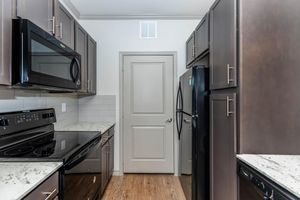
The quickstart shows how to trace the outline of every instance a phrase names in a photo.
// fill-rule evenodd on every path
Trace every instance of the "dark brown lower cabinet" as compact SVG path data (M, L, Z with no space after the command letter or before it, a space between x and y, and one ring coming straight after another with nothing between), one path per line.
M101 166L102 170L101 185L101 193L103 194L108 183L113 174L114 162L114 129L112 126L112 128L103 134L101 144L101 159L102 163Z
M232 92L212 93L210 100L210 119L211 127L210 149L211 175L210 173L211 189L210 193L211 195L211 200L237 200L237 184L236 161L236 94Z

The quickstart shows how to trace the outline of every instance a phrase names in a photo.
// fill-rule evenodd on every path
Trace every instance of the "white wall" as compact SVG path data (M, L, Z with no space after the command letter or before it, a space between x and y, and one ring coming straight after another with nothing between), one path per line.
M158 20L158 39L143 40L139 38L139 20L80 20L81 24L97 42L98 47L97 50L97 62L98 70L97 74L98 80L98 95L116 95L117 102L116 103L116 117L117 121L116 128L115 151L115 170L119 171L121 166L119 160L119 149L120 145L118 124L119 114L119 53L127 51L141 52L142 51L173 51L177 52L177 56L178 76L185 71L185 44L186 40L199 22L199 20ZM178 148L178 143L175 146L175 166L177 166Z

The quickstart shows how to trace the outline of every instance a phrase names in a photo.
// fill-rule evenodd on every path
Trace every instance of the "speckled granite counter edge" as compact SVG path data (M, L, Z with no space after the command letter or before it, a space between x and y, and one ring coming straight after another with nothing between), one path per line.
M256 166L251 163L246 159L242 156L245 155L250 155L248 154L239 154L241 155L236 155L237 159L238 159L243 162L245 163L263 175L267 178L271 180L275 183L277 184L292 194L299 198L300 198L300 193L296 192L297 191L292 190L286 185L285 185L277 180L273 177L271 176L266 172L260 169ZM259 157L263 155L254 155L252 156L256 156ZM263 158L258 158L261 159Z
M29 194L41 184L45 181L56 172L63 166L63 163L60 162L60 164L50 172L42 179L34 185L19 198L20 200L27 196Z

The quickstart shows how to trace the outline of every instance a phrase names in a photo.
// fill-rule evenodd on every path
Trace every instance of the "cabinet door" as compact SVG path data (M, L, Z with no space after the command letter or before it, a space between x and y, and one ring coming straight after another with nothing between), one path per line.
M110 178L113 174L114 164L114 136L112 136L109 141L110 150L109 153L109 176Z
M87 78L87 74L88 68L87 63L87 33L76 21L75 26L75 51L79 53L81 56L81 88L80 92L87 92L88 87Z
M1 0L0 3L0 84L6 85L10 85L11 81L11 77L10 79L11 73L11 39L12 31L11 33L12 27L12 11L14 6L13 5L11 0Z
M89 35L88 38L88 93L93 94L91 95L96 95L97 87L97 49L97 45L95 40L93 40Z
M233 92L228 94L212 94L210 98L210 110L211 136L210 140L211 172L210 176L211 186L211 200L237 200L237 184L236 161L236 114L235 112L236 108L235 104L236 100L236 96Z
M195 40L194 31L191 36L188 39L186 43L186 63L187 67L194 59L195 57Z
M55 7L54 12L56 24L55 31L55 36L65 44L72 49L74 49L74 24L75 22L73 17L67 10L59 1L60 0L55 0Z
M46 31L47 31L51 34L54 34L54 30L55 26L53 20L53 0L17 0L17 16L26 19L28 19Z
M107 142L106 144L102 146L101 153L101 162L102 160L101 167L101 172L102 170L101 179L101 193L103 193L105 189L107 183L108 177L107 169L108 171L107 164L107 145L108 147Z
M212 7L210 13L210 77L210 85L211 89L219 89L233 87L237 86L237 79L236 73L237 69L236 62L236 0L217 0Z
M195 57L197 57L199 56L207 50L208 50L209 46L209 25L208 21L209 21L208 15L205 15L205 16L201 21L199 25L197 27L195 31Z

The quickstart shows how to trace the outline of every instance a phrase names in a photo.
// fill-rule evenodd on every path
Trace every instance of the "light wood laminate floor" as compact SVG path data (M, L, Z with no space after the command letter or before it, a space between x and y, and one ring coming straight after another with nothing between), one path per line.
M184 194L179 181L178 177L171 175L156 175L132 174L128 174L123 176L114 176L110 181L101 200L185 200Z

